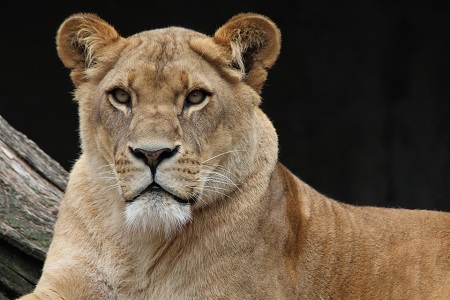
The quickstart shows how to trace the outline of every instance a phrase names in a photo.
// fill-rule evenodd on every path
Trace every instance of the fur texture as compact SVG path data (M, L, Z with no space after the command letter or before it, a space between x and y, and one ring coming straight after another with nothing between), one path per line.
M68 18L60 27L57 37L58 53L64 65L70 69L79 108L82 155L73 167L41 278L34 292L22 299L446 299L450 299L450 213L348 206L326 198L301 181L277 162L277 135L271 123L259 107L261 90L269 69L278 57L281 40L278 28L266 17L254 14L241 14L232 18L211 37L184 28L168 28L143 32L127 38L121 37L111 25L93 14L78 14Z

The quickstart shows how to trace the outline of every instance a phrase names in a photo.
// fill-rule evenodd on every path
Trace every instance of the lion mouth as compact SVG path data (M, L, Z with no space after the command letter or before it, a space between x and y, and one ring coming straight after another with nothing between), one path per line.
M153 182L146 188L141 192L137 194L134 198L131 199L126 201L127 203L131 203L138 199L140 197L146 194L157 193L166 194L179 203L183 205L191 205L195 204L196 200L197 199L193 198L184 199L173 194L169 192L155 182Z

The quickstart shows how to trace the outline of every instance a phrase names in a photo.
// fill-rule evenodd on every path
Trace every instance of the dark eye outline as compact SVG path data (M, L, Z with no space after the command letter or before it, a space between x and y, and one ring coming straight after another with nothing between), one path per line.
M121 105L130 105L132 97L131 97L130 93L129 93L122 88L117 87L117 88L112 89L109 93L109 94L113 100L117 103ZM117 98L116 94L118 91L122 91L124 93L128 95L128 99L126 101L122 101Z
M203 89L196 88L196 89L191 90L187 95L185 99L185 107L188 107L202 104L212 93L207 91ZM196 102L193 102L189 100L189 97L194 93L196 93L199 92L203 94L200 100Z

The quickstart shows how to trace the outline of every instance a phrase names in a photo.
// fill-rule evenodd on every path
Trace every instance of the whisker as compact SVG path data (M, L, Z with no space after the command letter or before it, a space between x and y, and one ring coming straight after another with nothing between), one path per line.
M234 187L240 191L242 191L236 183L235 183L230 179L224 175L220 173L209 171L207 172L213 172L202 177L198 180L197 179L198 182L211 183L216 183L223 184Z
M207 162L216 158L220 156L225 155L230 153L241 152L247 152L244 150L229 150L231 151L227 151L214 156L202 162L203 163Z
M213 171L208 170L208 173L211 175L217 175L221 178L223 178L232 183L235 185L237 185L232 181L234 180L232 180L225 175L219 172Z
M223 187L211 185L204 185L203 188L217 189L225 191L228 191L229 189ZM214 183L213 181L212 183ZM201 188L200 186L199 188Z
M217 169L226 172L228 176L229 175L233 177L237 180L239 180L239 178L229 170L223 166L218 164L212 165L204 164L203 167L208 168L215 170Z
M204 191L216 193L226 197L232 199L230 196L224 193L220 192L215 189L211 189L207 187L203 187L203 189L201 188L194 187L194 189L198 189L202 191Z
M229 186L233 186L233 187L235 186L227 182L214 180L207 180L209 181L204 181L205 185L204 184L205 188L207 186L211 188L214 188L224 190L230 190L226 188L214 185L215 184L224 184ZM210 185L207 185L208 184Z
M190 198L194 198L195 200L205 204L209 206L211 205L205 201L205 200L201 198L201 194L192 192L188 192L188 194ZM194 187L190 187L193 189L194 189Z

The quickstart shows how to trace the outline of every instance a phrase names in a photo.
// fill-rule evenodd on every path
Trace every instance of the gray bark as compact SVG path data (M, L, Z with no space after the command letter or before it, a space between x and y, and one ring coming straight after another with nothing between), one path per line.
M15 297L31 291L39 278L44 259L53 233L53 227L58 210L59 202L62 198L67 183L68 173L59 164L46 154L33 142L13 128L0 116L0 300Z

